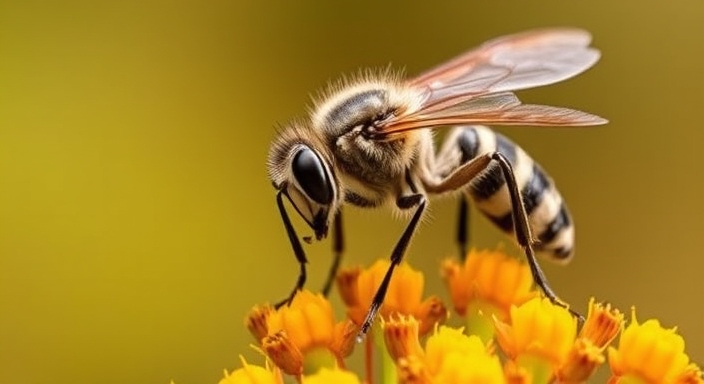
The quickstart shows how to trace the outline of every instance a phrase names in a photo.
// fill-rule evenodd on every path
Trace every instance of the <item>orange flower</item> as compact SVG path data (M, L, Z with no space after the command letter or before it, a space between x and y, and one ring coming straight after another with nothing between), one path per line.
M442 265L443 276L450 292L455 309L460 315L464 316L469 305L473 302L478 301L496 308L495 314L502 320L506 319L512 305L518 305L537 295L533 288L533 278L527 264L500 251L481 250L481 251L471 250L468 255L463 265L452 259L445 260Z
M420 320L420 334L426 334L439 321L447 317L447 311L444 305L438 297L433 296L423 301L424 276L421 272L414 270L404 262L396 268L389 286L385 299L379 313L384 320L393 315L411 315ZM359 325L363 322L373 298L390 264L389 260L377 260L368 270L362 270L358 268L342 270L337 278L337 283L340 294L347 307L348 316L354 323Z
M537 291L533 290L533 278L527 264L500 251L493 251L485 250L481 251L471 250L463 264L459 264L456 260L450 259L445 260L442 265L442 274L451 297L456 312L465 318L467 331L472 334L479 335L485 342L494 338L493 317L504 321L508 318L511 305L519 305L537 295Z
M635 315L635 309L633 309L631 324L622 332L618 349L609 347L609 362L613 375L609 383L625 383L629 382L652 383L682 383L702 383L701 372L697 366L690 363L688 355L684 352L685 346L683 338L676 333L676 328L666 329L661 326L658 320L652 319L639 324Z
M579 333L565 362L557 369L556 376L561 383L581 383L586 381L605 360L603 353L605 349L614 339L623 327L623 314L611 306L598 303L592 298L589 303L589 310L587 318Z
M349 320L335 323L332 307L329 301L321 295L305 290L297 292L290 305L274 310L258 307L254 308L246 320L246 324L255 337L260 340L262 348L272 361L286 373L300 377L304 371L309 371L304 367L336 366L344 366L343 358L350 354L354 345L354 338L356 334L356 326Z
M589 309L586 321L580 331L579 337L587 339L595 346L603 351L615 338L623 328L624 318L623 314L618 310L610 306L612 305L598 303L592 298L589 303Z
M304 366L303 355L301 351L291 340L285 331L281 330L262 339L262 347L267 356L285 373L299 377L303 374Z
M691 362L684 351L684 342L674 329L663 329L656 319L639 324L634 316L631 324L624 330L623 314L609 305L590 300L587 319L578 332L577 321L567 309L539 296L539 292L532 289L533 283L528 266L499 252L472 252L464 265L445 260L443 271L456 310L465 316L467 324L484 326L478 330L471 327L455 329L437 325L448 313L438 297L423 298L424 276L405 264L398 266L389 286L386 299L380 310L381 323L380 332L388 353L384 353L381 370L371 366L373 342L366 343L365 379L372 383L374 372L381 372L385 381L406 384L468 383L543 384L553 383L574 384L587 382L599 366L606 361L605 352L608 348L608 358L613 374L608 384L704 384L700 368ZM344 360L352 351L360 324L389 266L389 261L375 262L368 270L354 269L343 270L337 277L338 290L347 307L349 321L335 322L331 304L322 295L304 291L299 292L288 306L275 310L268 306L255 307L246 320L246 326L260 343L261 349L275 365L274 369L246 365L225 377L220 384L281 384L281 372L294 375L299 384L335 383L360 384L359 377L344 370ZM620 332L622 334L618 349L608 347ZM422 346L419 338L432 329L436 330ZM502 347L504 354L495 355L495 345Z
M557 370L555 376L559 379L559 383L567 384L568 383L584 383L596 370L605 360L602 350L593 344L589 339L583 338L577 338L565 361Z
M267 320L274 310L271 306L267 305L257 306L253 308L245 319L245 325L250 332L259 343L268 333Z
M421 356L425 353L420 345L419 336L419 324L418 320L411 316L406 317L402 316L393 317L388 321L383 321L382 326L385 344L391 358L395 361L412 355Z

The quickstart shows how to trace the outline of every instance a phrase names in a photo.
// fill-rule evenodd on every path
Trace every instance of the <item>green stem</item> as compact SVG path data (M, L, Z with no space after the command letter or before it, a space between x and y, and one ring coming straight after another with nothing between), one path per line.
M379 323L374 328L374 335L375 345L381 357L381 373L382 379L381 383L386 384L398 383L397 373L395 363L389 354L384 344L383 332Z
M477 335L485 344L494 339L495 334L495 328L493 318L498 311L495 307L490 304L478 301L471 303L467 310L465 318L465 333L469 335Z
M551 363L546 359L541 357L528 354L524 354L519 356L516 360L516 364L530 372L532 380L531 381L532 384L548 384L552 382L553 372Z
M364 356L365 370L365 383L369 384L373 384L374 380L374 376L373 375L374 371L373 340L373 334L368 336L364 343L364 350L365 358Z
M310 351L305 354L303 364L303 368L304 374L313 374L317 373L320 368L324 367L334 369L337 364L337 360L335 356L326 348L317 348Z

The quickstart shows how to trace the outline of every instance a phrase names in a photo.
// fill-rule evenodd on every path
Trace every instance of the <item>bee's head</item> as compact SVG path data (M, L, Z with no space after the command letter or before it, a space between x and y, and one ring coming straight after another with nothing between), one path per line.
M310 140L305 136L307 131L295 126L284 131L272 145L269 155L268 164L268 169L273 185L288 198L299 214L310 226L314 230L316 239L320 239L326 237L331 220L337 209L338 189L330 162L315 148L321 148L317 140Z

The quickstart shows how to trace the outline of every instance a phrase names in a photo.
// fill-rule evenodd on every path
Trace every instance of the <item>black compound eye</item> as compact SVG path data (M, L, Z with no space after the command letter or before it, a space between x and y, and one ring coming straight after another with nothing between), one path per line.
M293 158L292 167L293 174L300 186L307 195L316 202L320 204L331 204L333 195L332 186L328 177L321 159L310 148L305 148L298 151Z

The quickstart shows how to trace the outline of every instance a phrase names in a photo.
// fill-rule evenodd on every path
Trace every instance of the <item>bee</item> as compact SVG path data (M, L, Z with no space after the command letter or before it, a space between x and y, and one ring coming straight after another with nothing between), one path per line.
M300 269L298 280L291 294L276 306L286 305L305 284L307 259L302 245L286 211L284 197L312 229L316 240L325 239L331 226L334 258L323 292L327 294L338 268L343 250L342 206L347 204L364 208L389 207L408 214L409 221L391 253L391 264L374 297L357 337L361 340L370 328L384 299L394 269L402 260L431 196L457 192L460 200L457 238L462 256L466 254L468 199L501 230L510 234L524 251L535 282L552 302L566 307L551 288L536 259L536 252L563 264L571 258L574 248L574 231L570 215L551 178L516 143L482 125L587 126L604 124L608 121L595 115L567 108L522 103L513 91L557 83L580 74L598 62L601 53L590 46L591 34L580 29L558 28L534 30L494 39L414 78L406 79L389 71L377 73L367 72L351 80L343 80L325 92L306 118L295 120L283 127L271 146L268 158L268 174L276 191L277 206ZM452 127L439 150L435 149L433 132L440 127Z

